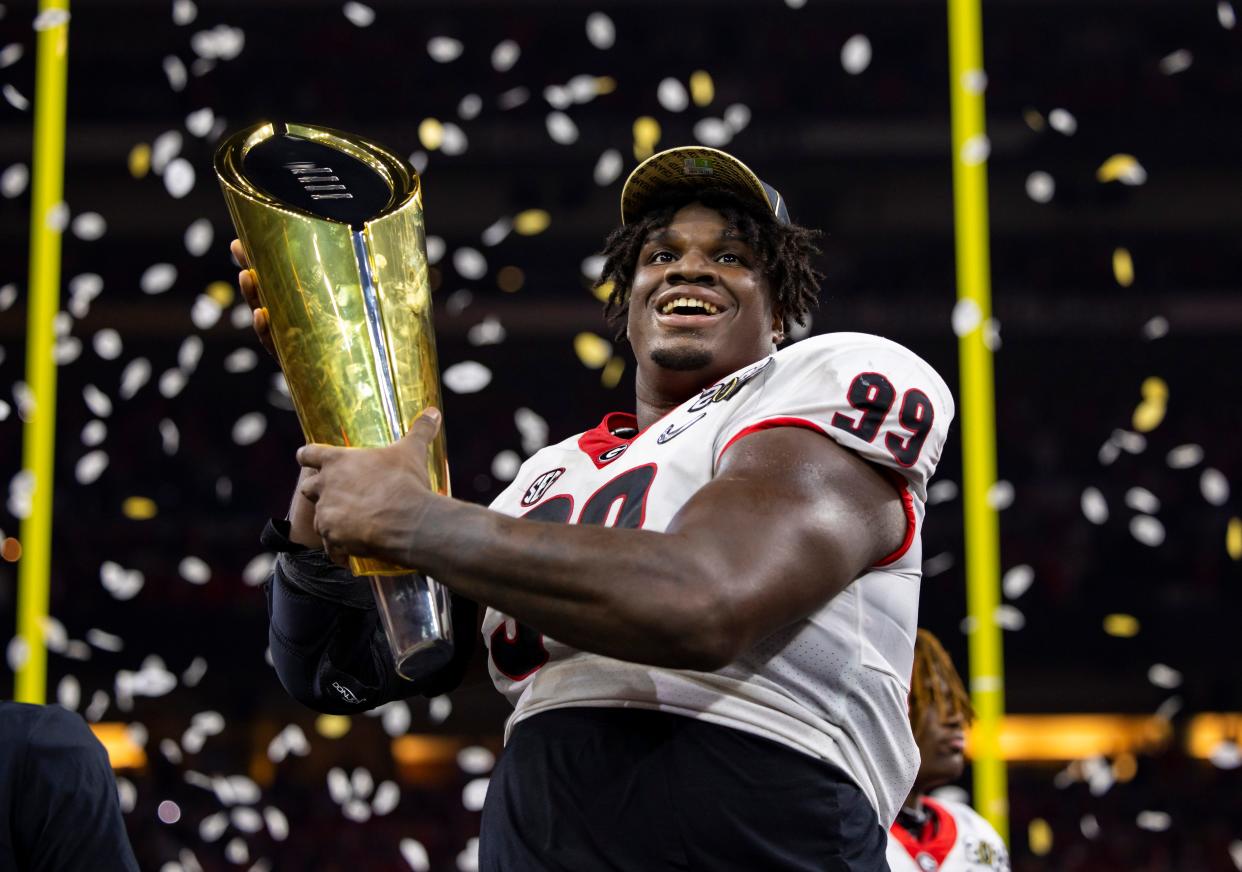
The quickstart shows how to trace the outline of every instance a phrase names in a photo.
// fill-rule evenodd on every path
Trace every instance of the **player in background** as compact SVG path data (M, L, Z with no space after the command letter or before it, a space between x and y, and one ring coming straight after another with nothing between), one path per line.
M280 554L268 589L272 661L289 693L320 711L357 712L401 697L450 689L462 665L413 685L397 678L366 587L337 565L349 554L376 556L421 569L462 597L488 606L482 629L493 682L515 707L483 811L479 867L485 870L884 870L885 829L914 782L916 751L906 711L921 570L920 530L927 484L942 450L954 403L936 371L910 351L881 337L852 333L817 335L779 350L790 324L803 322L818 293L813 232L791 223L784 199L735 158L711 148L689 147L658 153L635 169L622 189L622 224L606 240L604 278L614 284L609 308L637 361L635 407L533 455L489 509L434 494L427 486L426 448L440 423L438 413L424 413L401 442L381 449L301 448L303 472L287 521L271 524L264 541ZM261 339L270 341L252 273L240 276Z
M994 828L968 805L946 799L932 799L927 792L960 779L964 770L964 730L975 717L969 697L949 656L935 636L927 630L918 629L909 705L911 726L922 758L914 786L890 829L887 856L892 872L1008 872L1010 866L1006 847Z

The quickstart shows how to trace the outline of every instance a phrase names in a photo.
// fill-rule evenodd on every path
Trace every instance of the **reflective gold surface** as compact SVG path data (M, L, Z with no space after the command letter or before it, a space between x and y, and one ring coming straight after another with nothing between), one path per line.
M289 125L290 132L347 153L371 166L387 180L394 194L387 209L366 224L363 235L379 306L380 320L396 394L391 404L400 420L389 421L381 396L384 386L377 364L384 349L374 346L368 331L360 268L349 225L305 213L272 198L246 180L240 166L248 149L276 133L269 123L233 135L216 153L216 168L234 224L257 276L261 304L268 309L274 345L307 441L340 446L375 447L392 443L394 431L405 434L424 407L440 404L439 377L432 323L420 183L402 161L374 144L323 128ZM430 481L437 492L448 494L449 486L443 430L434 443L429 460ZM403 574L410 570L375 561L352 559L351 568L356 575Z

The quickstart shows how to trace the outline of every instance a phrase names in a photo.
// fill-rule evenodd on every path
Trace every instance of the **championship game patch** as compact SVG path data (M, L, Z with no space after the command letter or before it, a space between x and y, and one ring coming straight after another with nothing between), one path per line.
M713 162L707 158L686 158L684 162L684 171L686 175L697 176L712 175L714 172Z

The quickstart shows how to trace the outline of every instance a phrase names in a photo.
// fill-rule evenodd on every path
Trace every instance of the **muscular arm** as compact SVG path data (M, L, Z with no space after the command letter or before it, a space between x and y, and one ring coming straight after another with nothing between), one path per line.
M512 518L469 504L430 494L422 508L410 546L390 556L423 569L460 594L489 605L573 647L623 659L673 667L715 669L727 664L751 644L820 607L903 541L905 521L895 489L870 465L817 432L781 427L752 434L730 447L717 476L683 507L665 533L579 525L565 526Z

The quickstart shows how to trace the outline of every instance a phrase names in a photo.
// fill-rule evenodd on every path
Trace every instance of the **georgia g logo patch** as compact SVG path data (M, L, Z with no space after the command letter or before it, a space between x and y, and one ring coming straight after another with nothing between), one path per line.
M540 501L555 482L567 471L562 467L545 472L538 476L527 489L520 502L521 507L529 507Z

